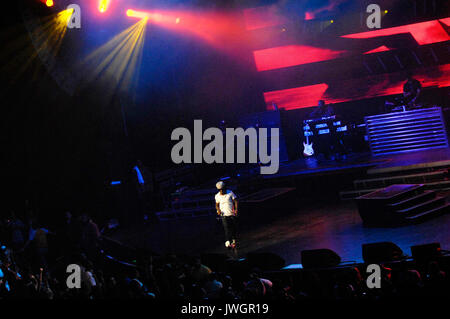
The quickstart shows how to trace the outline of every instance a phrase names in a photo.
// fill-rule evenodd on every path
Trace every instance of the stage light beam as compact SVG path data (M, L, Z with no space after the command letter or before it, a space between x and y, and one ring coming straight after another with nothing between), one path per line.
M153 24L160 26L174 32L193 35L198 38L217 48L226 51L231 54L238 55L242 53L242 42L247 40L239 25L240 20L233 15L227 13L209 12L174 11L163 10L153 11L137 11L130 8L126 11L126 15L133 18L146 19Z
M102 99L110 100L116 93L134 93L133 91L139 78L139 70L142 58L142 54L144 43L147 18L143 18L138 22L113 38L92 53L85 59L81 65L81 69L83 69L86 75L86 84L95 82L104 87Z
M33 66L38 58L44 64L50 67L54 65L67 30L67 24L73 13L73 9L67 9L57 13L52 14L49 16L40 18L33 22L38 26L33 28L26 37L27 43L31 38L31 46L23 46L23 39L10 45L10 49L2 52L1 59L5 59L4 54L8 55L8 63L5 68L0 69L0 73L7 72L12 72L9 67L13 68L14 75L11 81L14 82L23 74ZM33 80L38 80L34 77L39 73L36 70Z

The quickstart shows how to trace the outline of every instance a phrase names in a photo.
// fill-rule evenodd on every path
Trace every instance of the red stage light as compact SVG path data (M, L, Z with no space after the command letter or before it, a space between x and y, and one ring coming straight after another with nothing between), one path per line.
M313 13L309 12L305 12L305 20L313 20L315 17Z
M247 37L242 31L239 22L239 18L234 15L214 12L213 11L207 12L175 11L170 10L146 11L138 11L130 8L126 11L126 15L133 18L146 19L151 23L181 34L186 34L193 35L200 39L217 48L225 50L229 53L234 55L242 53L243 43Z
M254 51L254 56L258 72L259 71L264 71L299 65L329 60L343 57L348 54L348 51L342 50L335 50L304 45L286 45L288 46L277 47Z
M246 30L253 30L261 28L269 27L287 23L288 21L281 13L276 5L269 6L265 6L253 8L245 9L244 8L243 13L245 18Z

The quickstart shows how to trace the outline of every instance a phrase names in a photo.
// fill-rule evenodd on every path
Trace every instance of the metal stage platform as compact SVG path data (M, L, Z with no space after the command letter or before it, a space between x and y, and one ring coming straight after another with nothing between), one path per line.
M373 192L394 184L424 184L425 190L442 191L450 190L449 170L450 166L450 148L444 148L374 157L369 153L352 154L342 161L323 160L314 158L307 158L281 164L278 174L269 175L259 175L259 167L251 167L234 174L241 176L234 179L235 185L231 188L240 195L244 202L263 193L265 197L257 201L249 201L253 206L262 205L269 200L275 200L293 189L297 191L300 197L313 201L322 198L348 200ZM215 214L213 198L216 191L214 187L215 181L211 181L201 186L174 194L171 205L168 209L156 213L161 220L184 218L192 218Z
M281 165L278 173L271 175L264 175L263 179L272 179L283 178L289 176L297 176L313 174L317 175L335 173L342 170L366 169L368 174L380 174L404 171L410 171L418 169L428 169L442 167L450 167L450 148L436 149L399 154L395 154L373 157L370 153L350 154L347 159L339 161L329 160L317 160L313 158L301 159Z
M313 195L318 192L322 192L327 196L333 196L333 193L338 194L340 199L344 200L358 197L394 184L410 184L417 183L426 185L424 189L442 191L450 190L450 178L449 174L450 162L450 147L429 150L373 157L369 153L349 155L347 159L341 161L317 160L312 158L302 159L282 165L278 173L273 175L266 175L261 177L266 183L272 187L294 186L304 191L305 195Z

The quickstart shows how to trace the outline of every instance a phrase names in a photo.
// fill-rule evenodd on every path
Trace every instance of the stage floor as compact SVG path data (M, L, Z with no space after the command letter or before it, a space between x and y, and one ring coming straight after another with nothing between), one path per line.
M439 149L435 149L423 151L419 151L378 158L383 161L373 168L369 169L368 174L387 173L398 171L416 169L424 169L428 168L446 166L450 167L450 148L443 148Z
M249 251L268 251L276 253L285 259L287 264L300 264L300 254L301 250L326 248L331 249L340 255L343 261L351 261L362 262L362 254L361 245L367 243L390 241L398 245L407 255L411 254L410 247L414 245L436 242L441 243L442 249L450 249L450 214L442 216L418 225L412 225L395 228L368 228L363 226L358 211L354 202L345 202L338 204L327 204L300 210L293 214L268 225L265 225L241 234L241 242L239 254L243 256ZM218 247L213 251L220 252L223 247Z
M412 225L394 228L368 228L363 226L355 204L352 200L339 203L315 204L300 208L290 214L279 217L269 223L262 223L251 225L242 225L246 230L240 231L239 240L239 246L235 258L245 257L248 252L273 252L284 258L287 265L301 263L300 252L309 249L330 248L340 255L343 261L351 261L362 262L361 244L368 243L391 241L398 245L407 255L411 254L410 247L414 245L436 242L441 244L442 249L450 250L450 214L445 215L417 225ZM161 222L154 225L149 225L142 229L117 239L130 245L144 247L159 253L169 253L194 255L205 253L231 253L224 246L222 225L213 217L200 217L191 219Z

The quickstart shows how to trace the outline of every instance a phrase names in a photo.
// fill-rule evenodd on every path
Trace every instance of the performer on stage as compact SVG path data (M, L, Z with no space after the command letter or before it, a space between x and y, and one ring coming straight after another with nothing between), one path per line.
M327 161L331 159L335 160L342 159L346 157L346 153L343 140L334 132L332 127L330 127L330 132L327 134L317 135L313 138L314 144L317 148L317 153L322 153ZM318 119L335 116L335 111L331 105L326 105L324 100L319 100L317 105L312 112L308 115L308 119Z
M216 187L219 191L215 196L217 214L222 217L222 221L225 233L226 240L225 245L228 248L236 248L236 218L238 210L238 203L236 195L230 190L227 190L224 181L219 181L216 185Z
M319 100L318 103L317 107L315 107L313 111L309 114L308 118L311 119L325 117L331 116L335 115L333 107L330 105L326 105L324 100Z
M406 105L410 107L414 107L416 106L416 102L420 95L422 88L422 87L421 83L417 80L413 78L411 74L408 74L407 81L404 85L403 88L403 97L404 95Z

